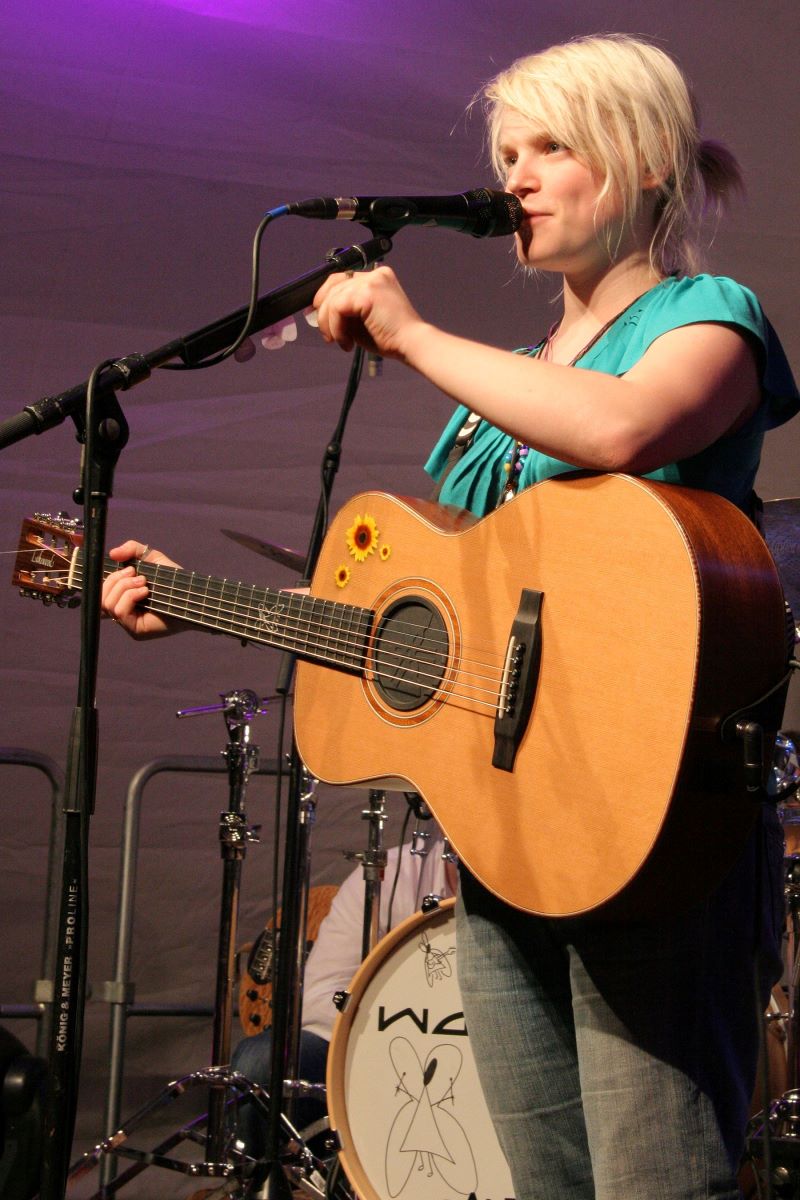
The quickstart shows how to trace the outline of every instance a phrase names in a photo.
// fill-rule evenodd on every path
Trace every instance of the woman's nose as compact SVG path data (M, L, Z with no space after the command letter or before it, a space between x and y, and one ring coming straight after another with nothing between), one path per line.
M535 166L527 157L520 157L510 168L505 183L506 190L516 195L520 196L539 190L539 181Z

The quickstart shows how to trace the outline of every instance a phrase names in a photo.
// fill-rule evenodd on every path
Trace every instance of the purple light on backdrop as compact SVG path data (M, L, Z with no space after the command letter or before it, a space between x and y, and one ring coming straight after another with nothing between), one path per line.
M166 6L196 13L197 15L258 25L268 25L272 23L270 19L274 6L261 4L256 0L161 0Z
M331 0L315 0L299 5L293 0L162 0L163 5L211 18L301 34L318 35L323 32L330 37L347 37L351 26L355 30L364 23L366 13L359 5L345 0L335 3Z

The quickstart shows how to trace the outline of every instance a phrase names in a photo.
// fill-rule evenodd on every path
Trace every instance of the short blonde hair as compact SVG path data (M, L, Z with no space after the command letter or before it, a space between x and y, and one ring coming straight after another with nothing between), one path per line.
M600 199L610 193L621 195L627 222L640 211L643 197L642 180L646 172L658 181L654 228L650 248L651 265L662 274L693 273L700 267L700 226L710 208L717 216L732 192L741 188L741 173L733 155L719 143L700 140L697 108L685 79L675 62L658 47L626 35L612 34L580 38L518 60L483 87L481 97L486 105L491 159L501 180L506 173L499 146L499 130L504 111L515 110L545 136L564 143L602 179Z

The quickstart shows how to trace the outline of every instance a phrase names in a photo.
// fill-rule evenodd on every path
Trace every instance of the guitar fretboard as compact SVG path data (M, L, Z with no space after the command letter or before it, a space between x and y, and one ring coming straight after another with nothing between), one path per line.
M217 630L245 640L291 651L301 657L356 672L363 670L373 615L371 610L301 594L271 589L187 571L169 566L139 561L135 564L138 572L146 578L151 592L144 606L163 616L171 616L195 625ZM81 551L78 550L74 575L75 586L80 586L82 579ZM112 560L105 559L104 576L112 573L120 566Z

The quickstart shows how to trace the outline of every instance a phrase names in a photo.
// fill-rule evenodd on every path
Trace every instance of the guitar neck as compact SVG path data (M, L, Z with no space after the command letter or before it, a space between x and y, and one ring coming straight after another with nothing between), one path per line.
M158 614L235 637L245 642L253 642L292 652L299 657L347 671L360 673L363 669L373 614L371 610L301 594L258 586L186 571L180 568L138 560L133 565L148 582L149 594L142 606ZM82 548L75 550L69 581L71 587L81 590L83 579ZM104 562L104 578L119 569L119 564L107 557Z

